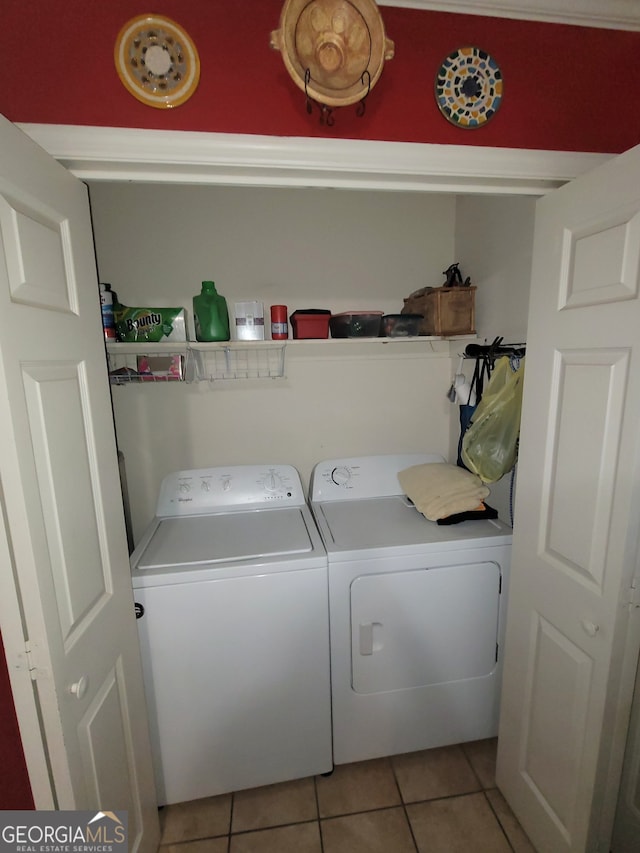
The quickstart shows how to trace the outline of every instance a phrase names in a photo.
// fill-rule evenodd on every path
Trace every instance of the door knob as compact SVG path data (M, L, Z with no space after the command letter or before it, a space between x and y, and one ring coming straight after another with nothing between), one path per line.
M74 695L78 699L82 699L86 693L89 685L89 678L83 674L78 681L70 685L69 689L70 693Z
M582 620L581 624L586 634L591 637L595 637L599 630L599 625L587 620Z

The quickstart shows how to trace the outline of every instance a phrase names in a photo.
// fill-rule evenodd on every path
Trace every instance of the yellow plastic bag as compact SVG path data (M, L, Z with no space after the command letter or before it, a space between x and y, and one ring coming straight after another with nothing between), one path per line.
M517 459L517 453L520 424L525 358L521 359L519 367L516 371L512 370L508 356L497 361L492 375L462 440L462 460L465 466L485 483L494 483L512 469Z

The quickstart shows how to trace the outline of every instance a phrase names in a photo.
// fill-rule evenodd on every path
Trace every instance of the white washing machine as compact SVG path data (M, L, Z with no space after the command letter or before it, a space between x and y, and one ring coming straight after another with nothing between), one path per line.
M287 465L250 465L179 471L163 480L155 518L130 557L158 791L158 804L176 803L325 772L332 770L327 565L326 553L306 501L297 470Z
M410 454L327 460L314 467L310 491L311 505L328 553L330 613L334 763L340 764L491 737L497 734L507 586L511 551L511 528L497 520L475 520L444 527L426 519L402 492L396 473L410 465L444 461L440 455Z

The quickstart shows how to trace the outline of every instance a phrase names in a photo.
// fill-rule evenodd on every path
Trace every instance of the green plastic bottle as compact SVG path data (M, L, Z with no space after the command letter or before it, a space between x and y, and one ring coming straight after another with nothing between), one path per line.
M216 287L214 281L203 281L201 293L193 298L193 305L196 340L202 342L225 341L230 339L229 319L226 299L216 291Z

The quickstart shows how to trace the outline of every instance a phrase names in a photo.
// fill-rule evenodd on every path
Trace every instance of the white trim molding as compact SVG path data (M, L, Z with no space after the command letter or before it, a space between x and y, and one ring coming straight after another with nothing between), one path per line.
M636 0L554 0L377 0L379 6L391 6L432 11L443 11L462 14L529 20L568 24L591 27L638 31L640 27L640 3Z
M17 125L31 138L80 179L87 181L110 181L286 187L323 187L377 190L542 195L602 163L612 156L607 154L390 142L302 138L39 124Z

